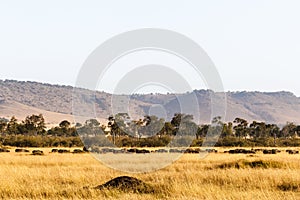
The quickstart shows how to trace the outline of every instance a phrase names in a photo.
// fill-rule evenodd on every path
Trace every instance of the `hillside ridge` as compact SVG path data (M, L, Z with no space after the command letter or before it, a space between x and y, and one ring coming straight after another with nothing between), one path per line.
M0 80L0 116L7 117L15 115L20 116L31 114L32 110L39 112L46 112L54 114L58 113L57 117L52 117L51 122L58 122L65 117L69 119L73 115L72 102L80 103L80 112L86 117L92 117L96 116L103 119L112 114L111 109L111 101L112 95L108 93L99 91L95 92L87 89L77 89L82 97L78 98L73 96L74 87L63 85L54 85L47 83L42 83L30 81ZM272 92L244 91L238 92L226 92L227 104L227 112L225 121L231 121L236 117L240 117L248 120L265 121L271 123L275 123L282 124L288 121L298 123L300 122L300 98L288 91ZM154 105L160 105L166 109L168 119L176 112L180 112L180 108L178 98L183 97L191 93L191 91L186 93L178 94L132 94L130 97L130 109L132 118L137 118L149 114L149 109ZM205 123L210 121L211 117L211 112L210 108L211 102L210 96L213 91L200 89L193 91L197 98L201 115L201 122ZM15 109L8 110L9 104L13 105ZM96 108L96 114L94 111L94 105Z

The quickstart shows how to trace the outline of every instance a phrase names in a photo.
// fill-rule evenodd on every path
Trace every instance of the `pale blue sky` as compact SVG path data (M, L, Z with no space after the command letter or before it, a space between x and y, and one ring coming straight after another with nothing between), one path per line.
M95 0L53 0L49 1L31 0L1 0L0 5L0 79L6 79L29 80L59 84L74 85L79 70L83 62L92 51L103 42L113 36L126 31L142 28L158 28L169 29L184 34L198 43L208 54L214 62L222 78L225 90L235 91L239 90L278 91L285 90L293 92L300 97L300 26L300 1L296 0L247 0L219 0L204 1L196 0L183 1L169 0L129 0L123 1L109 0L105 1ZM194 88L198 87L197 80L192 80ZM103 89L110 90L109 86L101 85Z

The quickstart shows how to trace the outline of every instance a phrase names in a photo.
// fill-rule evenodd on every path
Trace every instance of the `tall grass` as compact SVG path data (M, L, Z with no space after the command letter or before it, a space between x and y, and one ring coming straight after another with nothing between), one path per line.
M268 155L258 154L257 157L248 157L245 155L232 155L220 153L216 154L209 154L205 159L200 159L198 155L185 155L171 165L158 171L149 173L139 174L132 174L120 172L106 167L89 154L60 154L48 153L51 149L41 149L45 152L45 156L34 156L24 153L18 154L13 152L0 154L0 198L5 199L134 199L220 199L300 199L300 155L289 155L285 153L274 155ZM133 176L151 185L156 189L156 193L152 194L146 194L128 193L116 190L96 190L92 188L99 185L113 178L124 175ZM238 163L240 162L249 166L239 168L233 167L218 167L227 163ZM267 165L267 167L251 167L250 163L254 163L257 161L261 161L257 164Z

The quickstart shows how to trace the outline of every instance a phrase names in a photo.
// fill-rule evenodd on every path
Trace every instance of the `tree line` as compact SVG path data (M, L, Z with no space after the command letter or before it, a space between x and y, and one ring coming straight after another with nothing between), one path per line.
M30 115L20 122L14 117L10 119L0 118L0 124L1 142L3 145L22 146L78 146L83 145L78 136L81 136L85 144L94 143L98 140L98 145L105 145L108 141L120 147L129 146L165 146L177 135L183 135L193 137L192 146L201 146L204 140L209 139L209 134L214 131L219 133L219 138L215 146L300 146L300 140L298 137L300 134L300 125L288 121L282 128L275 124L271 124L264 122L255 121L249 122L245 119L237 118L231 122L223 122L221 117L215 117L210 124L196 124L193 120L193 116L188 114L176 113L171 120L167 121L156 116L144 116L144 118L136 120L132 120L127 113L120 113L113 116L108 116L106 124L102 124L96 119L92 119L86 120L83 124L77 123L73 126L70 121L65 120L61 121L58 126L47 129L43 115ZM104 137L108 139L104 141Z

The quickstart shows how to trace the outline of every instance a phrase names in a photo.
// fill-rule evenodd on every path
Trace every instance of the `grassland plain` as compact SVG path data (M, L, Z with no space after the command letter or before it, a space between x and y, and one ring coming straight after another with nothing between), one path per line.
M155 172L139 174L133 174L125 173L111 169L102 164L89 154L66 154L48 153L51 149L40 149L45 152L45 156L34 156L27 153L15 153L13 148L10 153L0 153L0 198L5 199L129 199L133 200L138 199L247 199L300 199L300 155L290 155L284 152L276 155L271 155L257 154L251 157L248 155L239 154L211 153L206 158L200 159L198 154L186 154L173 164ZM152 185L157 191L152 194L145 194L117 191L119 190L95 190L94 187L114 178L122 175L132 176ZM221 152L226 149L218 149Z

